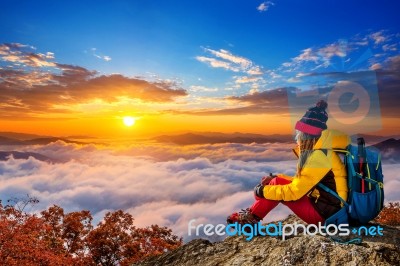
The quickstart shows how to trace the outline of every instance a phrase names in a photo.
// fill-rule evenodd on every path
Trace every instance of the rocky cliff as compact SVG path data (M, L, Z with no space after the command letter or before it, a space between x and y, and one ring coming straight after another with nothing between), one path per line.
M172 265L176 266L209 265L329 265L400 265L400 229L395 227L383 226L383 236L368 237L364 236L362 243L358 245L352 244L340 244L326 237L320 235L312 236L307 236L303 234L298 235L285 240L275 237L256 237L250 241L246 241L244 236L227 237L224 241L212 243L207 240L201 239L196 239L173 251L154 257L148 259L135 265L147 266L152 265ZM298 219L293 216L289 216L283 223L301 223Z

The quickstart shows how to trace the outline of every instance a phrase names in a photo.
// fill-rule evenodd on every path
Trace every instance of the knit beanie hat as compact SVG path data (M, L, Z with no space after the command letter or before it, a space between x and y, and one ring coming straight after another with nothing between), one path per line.
M295 129L314 136L320 136L323 130L327 129L326 123L328 119L328 115L325 111L328 105L324 100L317 101L316 107L309 108L305 115L295 124Z

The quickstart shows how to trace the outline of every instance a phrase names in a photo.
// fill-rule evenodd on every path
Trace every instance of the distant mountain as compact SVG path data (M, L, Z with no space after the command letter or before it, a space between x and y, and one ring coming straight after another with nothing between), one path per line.
M0 137L4 137L12 139L21 140L29 140L39 138L48 137L50 136L44 136L33 134L22 133L12 132L0 132Z
M21 141L19 140L6 137L0 136L0 145L20 145Z
M65 137L67 139L98 139L95 137L83 135L73 135Z
M27 159L30 157L32 157L38 160L42 161L51 162L55 162L51 159L50 158L38 153L28 152L9 151L0 151L0 161L4 161L8 159L11 155L14 159Z
M173 143L181 145L200 144L232 143L269 143L273 142L278 143L282 143L293 142L293 135L289 134L277 134L267 135L235 132L235 133L206 132L191 132L183 134L175 135L164 135L155 137L154 140L161 142ZM357 144L357 138L363 137L368 145L372 145L386 140L389 138L393 138L395 136L381 136L361 134L356 134L351 136L352 142Z
M277 142L285 142L292 141L293 139L293 135L289 134L277 134L267 135L248 133L242 133L238 132L232 133L226 134L228 133L210 132L204 132L200 133L196 133L204 136L215 137L220 137L224 138L228 137L239 138L245 138L262 139L267 138L271 140L275 140Z
M59 140L67 143L82 144L88 144L88 143L76 141L69 140L64 138L50 137L45 137L30 139L26 140L22 140L4 137L0 136L0 145L45 145Z
M45 145L53 142L60 141L58 140L65 142L65 143L84 144L88 144L86 143L77 141L73 141L68 139L63 138L51 137L42 138L44 137L40 138L39 138L23 141L24 146L25 145Z
M381 142L374 145L372 146L374 146L381 150L385 150L389 149L394 148L400 149L400 139L391 138Z
M374 135L360 134L356 134L351 136L350 136L353 143L357 143L357 138L362 137L363 137L366 143L369 144L375 144L386 140L392 138L399 138L400 136L384 136Z
M288 142L293 141L293 137L290 135L263 135L257 134L235 133L230 134L220 133L189 133L177 135L164 135L153 138L159 142L164 142L173 143L181 145L202 144L230 143L260 143L283 142Z
M396 163L400 162L400 139L397 139L391 138L371 146L378 148L381 153L382 159L383 162L392 163Z

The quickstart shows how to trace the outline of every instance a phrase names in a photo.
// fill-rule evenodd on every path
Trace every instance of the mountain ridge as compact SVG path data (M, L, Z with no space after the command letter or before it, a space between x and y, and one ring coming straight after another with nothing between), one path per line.
M4 131L0 132L0 137L4 137L12 139L21 140L28 140L38 138L50 137L51 136L32 134L28 133L24 133L7 131Z
M26 140L19 140L10 138L2 137L0 135L0 145L44 145L49 144L53 142L60 141L62 141L66 143L79 144L90 144L84 142L74 141L62 138L54 137L45 137L32 139Z
M380 151L382 158L382 162L389 163L395 163L400 162L400 139L390 138L388 139L373 145L372 146L376 148Z
M165 143L172 143L180 145L208 144L227 143L272 143L281 142L285 143L294 141L293 134L272 134L268 135L253 133L249 133L235 132L231 133L213 132L185 132L187 133L173 134L167 134L154 137L149 139ZM96 139L95 137L85 136L77 136L59 137L13 132L0 132L0 145L24 145L47 144L59 140L69 143L82 144L90 144L90 143L74 140L77 139ZM355 134L350 137L355 144L358 137L363 137L368 145L374 145L391 138L398 139L400 136L381 136L361 134Z
M170 143L181 145L209 144L226 143L260 143L283 142L288 142L293 141L292 135L282 135L276 134L270 135L266 135L247 133L234 133L230 134L226 133L184 133L186 134L172 135L163 135L155 137L154 139L159 142Z
M0 161L4 161L8 159L11 155L14 159L29 159L29 157L32 157L40 161L51 162L49 163L54 163L54 160L46 156L39 153L31 152L27 152L9 151L0 151Z

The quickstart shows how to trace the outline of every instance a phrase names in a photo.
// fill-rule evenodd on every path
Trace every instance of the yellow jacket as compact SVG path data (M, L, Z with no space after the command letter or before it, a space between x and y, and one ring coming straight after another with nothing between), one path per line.
M345 149L350 143L350 138L343 133L335 130L324 130L321 136L315 145L314 150L306 161L302 170L299 176L291 177L280 174L277 176L292 180L292 183L285 185L265 185L263 192L266 199L281 201L295 201L307 194L312 199L317 210L324 218L328 217L340 208L341 202L333 196L323 190L320 190L315 186L320 182L337 192L346 201L348 189L346 169L339 156L333 149Z

